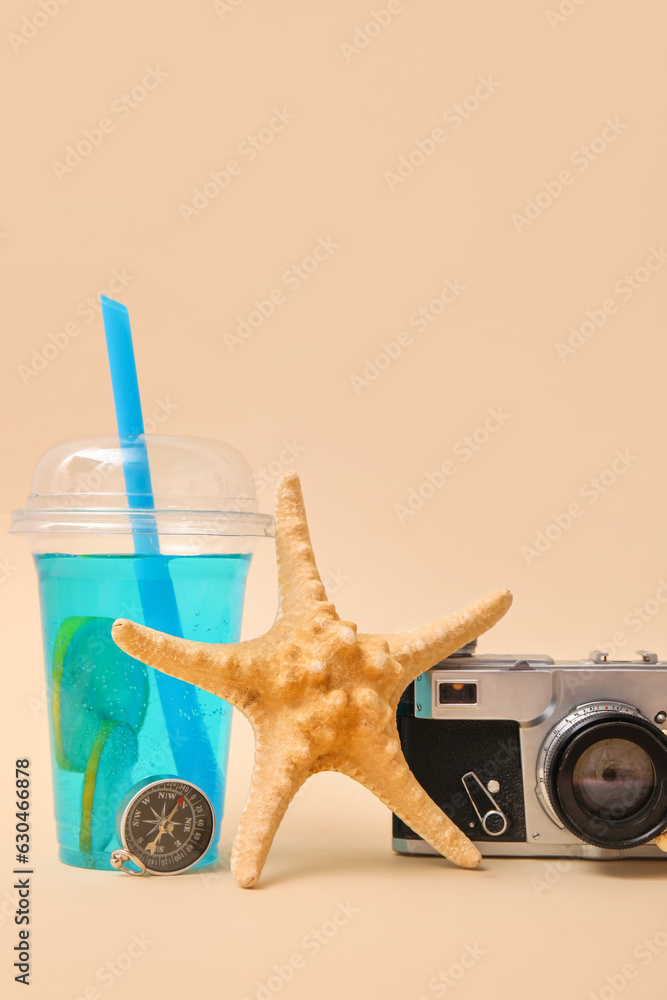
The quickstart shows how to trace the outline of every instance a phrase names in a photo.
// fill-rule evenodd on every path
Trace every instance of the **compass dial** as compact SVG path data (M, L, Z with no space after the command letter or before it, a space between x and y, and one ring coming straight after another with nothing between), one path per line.
M144 786L131 800L124 813L121 825L124 844L128 851L142 862L149 871L158 874L176 874L193 866L203 857L213 840L215 825L213 808L207 796L197 787L190 783L176 779L162 779Z

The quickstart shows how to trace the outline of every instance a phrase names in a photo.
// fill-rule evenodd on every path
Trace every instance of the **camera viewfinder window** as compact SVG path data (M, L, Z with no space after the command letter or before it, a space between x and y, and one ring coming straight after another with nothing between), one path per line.
M477 705L477 684L473 683L451 682L440 682L438 686L438 705Z

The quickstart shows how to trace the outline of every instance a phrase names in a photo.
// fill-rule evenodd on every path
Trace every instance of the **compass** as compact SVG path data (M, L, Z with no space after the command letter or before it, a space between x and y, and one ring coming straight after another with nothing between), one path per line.
M138 876L146 871L159 875L175 875L193 867L206 853L212 842L215 830L215 816L212 804L204 792L192 783L177 778L162 777L132 789L119 809L119 838L125 847L113 851L110 859L113 867ZM139 871L124 866L131 861Z

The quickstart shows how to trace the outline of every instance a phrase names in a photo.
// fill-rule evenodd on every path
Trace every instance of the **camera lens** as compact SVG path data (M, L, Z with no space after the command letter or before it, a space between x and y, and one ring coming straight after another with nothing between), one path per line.
M649 800L655 788L655 771L649 755L641 747L627 739L606 739L595 743L583 752L575 764L572 777L572 784L575 797L582 807L594 814L613 816L620 819L636 814Z
M650 841L667 826L667 741L663 733L631 707L618 705L582 705L555 727L542 748L540 780L544 783L552 808L564 826L582 840L595 846L612 849L635 847Z

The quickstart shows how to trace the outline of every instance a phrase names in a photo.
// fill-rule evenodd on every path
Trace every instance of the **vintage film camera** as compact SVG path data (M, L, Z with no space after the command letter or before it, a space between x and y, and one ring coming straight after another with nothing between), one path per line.
M548 656L476 655L474 641L418 677L402 696L397 719L403 751L410 768L429 795L476 844L484 856L578 856L597 859L667 857L654 842L667 825L667 734L667 665L653 653L640 651L638 661L609 661L605 653L594 651L587 660L558 663ZM395 815L393 819L393 849L400 853L416 855L437 853Z

